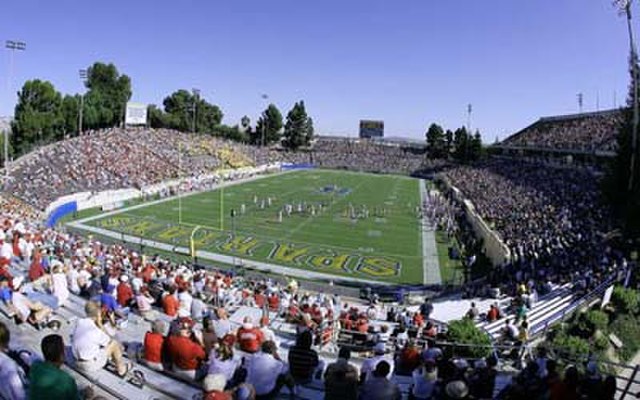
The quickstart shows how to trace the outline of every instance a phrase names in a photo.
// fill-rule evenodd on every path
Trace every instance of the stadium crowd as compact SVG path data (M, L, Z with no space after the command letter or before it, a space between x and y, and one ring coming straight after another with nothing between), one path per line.
M585 114L560 118L554 118L542 119L526 129L513 135L502 142L503 146L527 147L560 150L595 151L615 151L617 147L616 137L623 119L622 112L618 110Z
M513 295L517 286L526 281L530 287L535 286L540 294L546 292L550 282L558 284L575 281L575 287L584 291L600 282L619 267L628 265L621 252L606 239L606 234L614 229L608 207L599 200L598 179L586 170L546 167L533 163L494 159L475 167L461 166L448 170L443 177L448 183L458 188L470 199L481 216L503 240L510 250L510 261L492 271L490 278L492 285L512 288L508 291Z
M82 136L66 140L40 148L16 160L11 166L11 179L5 184L5 190L41 210L54 200L67 194L129 188L140 189L181 176L196 178L220 169L228 169L279 162L311 164L326 168L334 168L386 173L410 174L417 170L438 167L443 161L427 159L422 151L407 147L393 146L366 141L346 139L318 139L310 149L296 152L285 151L276 147L263 147L251 146L210 136L188 134L164 129L131 128L123 129L114 128L100 131L88 132Z

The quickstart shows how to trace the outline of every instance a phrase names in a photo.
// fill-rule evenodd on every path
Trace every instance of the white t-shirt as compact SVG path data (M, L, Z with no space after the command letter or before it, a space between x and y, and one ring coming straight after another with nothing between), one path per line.
M75 357L80 360L92 360L99 356L102 348L107 346L111 340L109 336L97 326L93 320L89 318L82 318L77 321L72 337L72 347Z
M52 283L52 293L58 300L58 304L59 306L65 303L69 297L69 293L67 281L66 276L62 273L55 273L51 275Z
M12 358L0 351L0 382L3 382L0 386L0 398L15 400L19 400L26 399L25 387L26 379L24 372Z
M179 307L178 312L178 316L183 317L187 317L191 316L191 310L192 306L193 298L187 291L185 291L178 294Z
M139 311L143 312L152 310L153 299L150 298L142 294L140 294L136 296L136 300Z
M72 268L68 271L67 276L67 280L68 288L71 292L76 293L76 294L80 292L80 289L78 283L78 279L80 276L79 272L74 268Z
M5 240L5 241L0 248L0 258L6 259L9 260L13 257L13 250L12 245Z
M30 302L26 296L19 292L13 292L12 297L12 304L17 310L20 314L22 320L27 320L31 313L31 310L29 306Z

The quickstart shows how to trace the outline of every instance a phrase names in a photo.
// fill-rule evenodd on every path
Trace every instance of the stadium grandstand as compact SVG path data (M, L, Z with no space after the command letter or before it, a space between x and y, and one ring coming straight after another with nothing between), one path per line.
M512 154L518 152L529 154L549 155L555 157L571 155L577 158L588 156L603 158L610 158L614 156L617 148L617 133L620 128L624 111L620 109L611 109L611 110L547 117L543 117L529 126L505 139L494 147L505 153Z
M34 41L56 36L56 43L41 43L28 53L39 56L25 71L57 77L61 65L84 62L87 55L108 55L148 80L139 85L112 64L99 61L78 71L84 89L79 93L59 93L50 81L30 76L16 92L11 79L25 79L19 67L27 44L7 39L9 118L0 118L2 164L0 179L0 400L46 399L251 400L626 400L640 398L640 218L640 175L638 124L627 107L598 111L583 111L584 94L578 94L578 114L545 116L529 125L515 119L525 99L515 97L545 83L544 106L566 109L556 86L570 74L598 77L603 81L569 83L604 87L606 74L572 52L570 65L553 77L544 67L560 68L572 36L538 44L539 35L568 31L588 44L587 32L571 25L576 18L607 41L602 20L588 20L592 4L550 8L543 1L525 12L506 1L499 11L484 4L449 9L451 2L416 2L408 9L385 2L371 6L344 4L322 15L323 3L283 8L278 2L231 2L213 7L206 2L149 9L134 2L108 1L109 15L97 3L88 9L45 1L25 13L22 1L6 4L8 30L26 15L38 24L19 23ZM326 132L348 132L355 115L374 115L378 120L361 120L360 135L331 136ZM155 104L143 102L167 88L185 84L187 77L201 88L177 89ZM421 131L412 138L384 136L384 131L409 132L414 119L420 119ZM482 144L488 132L517 132L489 147ZM632 45L631 1L616 1L626 19ZM274 103L298 98L285 113ZM425 114L450 126L433 123L423 130ZM468 28L451 29L451 16ZM537 23L534 38L520 35ZM460 95L478 102L460 107ZM207 101L213 92L225 109ZM517 73L504 73L508 65L518 65ZM588 57L613 60L594 51ZM628 101L638 107L638 91ZM74 85L58 77L65 89Z

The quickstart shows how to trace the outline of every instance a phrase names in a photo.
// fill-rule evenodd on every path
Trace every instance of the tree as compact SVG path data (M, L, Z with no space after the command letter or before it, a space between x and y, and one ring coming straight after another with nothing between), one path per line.
M86 87L89 89L85 96L86 102L86 107L83 125L88 128L95 129L115 126L123 121L125 112L126 104L131 97L131 83L130 78L126 75L119 73L115 65L96 62L87 69L87 76Z
M218 107L207 102L202 98L186 90L182 89L173 93L164 99L163 103L165 114L165 127L175 129L184 132L191 132L194 128L194 112L196 121L195 127L195 131L199 133L213 133L216 126L220 124L223 117L222 111Z
M468 159L468 154L469 136L464 126L455 130L453 140L453 147L454 145L453 153L453 157L460 162L465 163Z
M153 128L162 128L167 127L167 117L165 113L155 105L153 104L148 106L147 112L148 116L149 126Z
M307 121L307 146L310 144L313 139L315 135L315 130L313 120L310 116Z
M616 157L610 167L604 182L604 191L612 205L612 209L620 220L627 235L634 238L640 235L640 142L637 146L633 171L631 171L631 162L633 150L633 114L635 77L633 71L639 69L636 55L629 59L629 67L631 77L627 99L627 107L622 110L623 120L618 132L617 140L618 146ZM630 181L631 173L635 179Z
M427 148L429 156L432 158L440 158L445 157L445 151L446 145L444 133L443 128L437 124L432 123L429 127L426 133Z
M257 121L256 129L251 139L252 143L266 145L280 141L281 137L281 132L283 125L283 120L282 115L278 109L274 104L270 104Z
M303 100L294 104L293 108L288 112L283 136L284 136L283 145L288 148L294 150L304 146L308 146L311 137L313 133L309 134L309 118L306 112L305 106Z
M14 120L12 123L13 141L17 154L20 155L30 151L34 144L44 144L61 138L64 127L64 118L61 112L62 97L50 82L37 80L26 81L18 95L18 102L15 108Z
M479 160L482 156L482 150L483 152L481 135L479 131L476 131L475 135L469 138L468 159L467 161L475 161Z
M78 133L79 116L80 102L80 95L71 96L73 95L65 95L62 101L62 109L61 111L64 122L63 131L65 135L72 135Z
M449 129L446 130L445 139L445 158L447 158L450 156L453 145L453 132Z

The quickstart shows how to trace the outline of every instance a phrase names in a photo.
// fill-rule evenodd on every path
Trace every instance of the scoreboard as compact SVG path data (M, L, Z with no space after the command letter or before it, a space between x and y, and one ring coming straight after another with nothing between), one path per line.
M382 138L384 135L384 121L366 120L360 120L359 138Z

